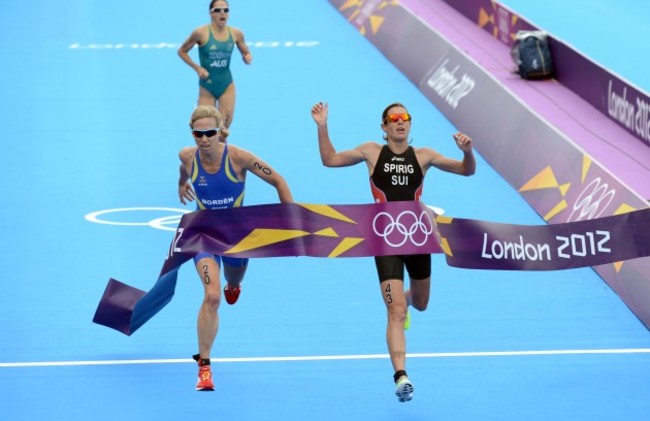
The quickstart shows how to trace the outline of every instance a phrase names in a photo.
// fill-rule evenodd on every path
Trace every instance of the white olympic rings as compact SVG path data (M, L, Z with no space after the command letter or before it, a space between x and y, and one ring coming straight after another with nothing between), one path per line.
M160 207L134 207L130 208L115 208L92 212L84 216L87 221L102 224L125 226L148 226L157 229L171 231L175 231L182 216L191 212L190 210L174 208ZM175 215L160 217L143 222L125 222L98 218L102 215L125 212L136 212L138 211L158 211L175 212Z
M432 233L433 235L433 225L426 211L422 211L419 217L413 211L402 211L395 220L392 215L386 212L380 212L373 218L373 231L387 243L390 247L400 247L410 240L412 244L419 247L425 244ZM381 217L387 217L389 221L379 233L377 221ZM402 238L398 241L389 238L395 230L399 233ZM409 228L401 221L409 216L413 220ZM423 239L419 242L414 235L419 233L423 234Z

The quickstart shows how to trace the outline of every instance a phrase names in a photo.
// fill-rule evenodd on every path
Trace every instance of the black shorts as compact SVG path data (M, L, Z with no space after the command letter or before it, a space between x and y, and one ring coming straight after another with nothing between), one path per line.
M404 266L407 269L410 279L424 279L430 277L431 273L431 254L424 254L422 255L414 255L376 256L375 261L380 282L390 279L399 279L404 280Z

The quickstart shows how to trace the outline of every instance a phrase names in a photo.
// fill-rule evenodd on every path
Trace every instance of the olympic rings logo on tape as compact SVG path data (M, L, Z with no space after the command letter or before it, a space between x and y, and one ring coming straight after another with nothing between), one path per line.
M415 246L423 246L427 241L430 235L434 232L433 225L430 220L428 215L424 210L418 217L413 211L403 211L394 219L392 215L386 212L380 212L373 218L373 229L376 235L382 238L390 246L395 248L403 246L408 240ZM388 224L378 224L380 217L388 220Z
M592 219L600 217L613 200L616 194L615 189L610 189L608 183L601 183L601 178L597 177L586 186L575 201L572 211L568 218L567 222L573 222Z
M190 210L174 208L160 207L133 207L129 208L119 208L109 209L93 212L85 215L84 219L90 222L101 224L124 226L148 226L157 229L171 231L175 231L183 215L191 212ZM119 213L132 212L153 212L161 211L166 212L173 212L173 215L160 217L141 222L136 220L136 222L114 220L100 217Z

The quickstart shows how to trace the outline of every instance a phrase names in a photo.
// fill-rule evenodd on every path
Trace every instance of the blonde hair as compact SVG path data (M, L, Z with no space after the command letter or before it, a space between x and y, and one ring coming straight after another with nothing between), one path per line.
M200 105L195 108L192 114L189 124L192 129L193 127L193 123L198 120L205 118L214 118L216 122L216 127L221 128L223 122L221 113L213 106L209 105Z

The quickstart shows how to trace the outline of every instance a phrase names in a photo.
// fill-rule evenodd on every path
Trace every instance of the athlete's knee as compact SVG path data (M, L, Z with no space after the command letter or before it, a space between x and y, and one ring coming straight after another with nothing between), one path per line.
M389 320L399 323L403 323L405 320L407 311L407 307L406 303L401 304L395 303L391 303L388 307L388 316Z
M427 309L429 300L427 296L422 298L418 297L412 297L412 301L411 303L412 307L419 311L424 311Z
M225 112L223 115L224 126L229 127L232 122L233 116L232 117L232 112Z
M411 281L410 298L409 302L411 306L415 309L419 311L425 311L428 306L430 295L430 282L429 277L425 279L412 279Z
M410 305L415 309L419 311L424 311L427 309L429 301L429 295L426 291L419 293L411 288L410 295Z
M205 293L203 302L209 309L213 310L217 310L220 304L221 298L221 294L219 290L214 290L216 291L206 291Z
M224 264L224 277L228 284L232 286L236 286L241 283L247 270L247 266L233 267Z

